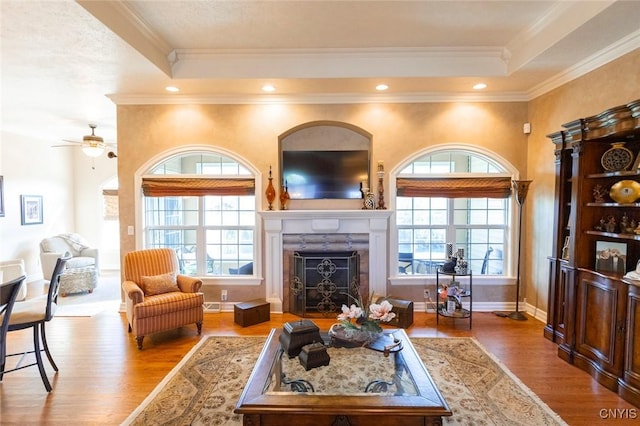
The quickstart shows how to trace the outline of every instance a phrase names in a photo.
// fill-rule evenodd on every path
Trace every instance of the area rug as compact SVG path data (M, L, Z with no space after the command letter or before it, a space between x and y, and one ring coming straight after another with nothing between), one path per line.
M473 338L411 338L412 342L454 415L443 420L445 425L527 425L567 425L558 416ZM129 417L124 421L123 425L242 425L242 416L232 413L265 341L266 337L227 337L209 336L203 338L183 359Z

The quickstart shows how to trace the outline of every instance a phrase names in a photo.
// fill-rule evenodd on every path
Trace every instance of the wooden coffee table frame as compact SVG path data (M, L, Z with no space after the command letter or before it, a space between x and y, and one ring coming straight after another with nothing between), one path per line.
M418 396L399 396L369 395L365 396L333 395L307 393L279 395L275 392L265 393L265 387L279 358L279 336L282 329L272 329L240 398L236 405L235 412L243 415L243 424L255 426L280 426L284 425L309 426L325 425L346 426L374 425L378 426L395 425L442 425L442 417L453 415L439 392L403 329L394 330L394 336L402 340L404 346L402 353L406 365L416 384Z

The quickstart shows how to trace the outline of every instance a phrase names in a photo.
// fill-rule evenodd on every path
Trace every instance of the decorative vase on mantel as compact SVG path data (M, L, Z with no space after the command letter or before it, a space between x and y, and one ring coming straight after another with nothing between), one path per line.
M369 192L369 188L363 188L364 196L362 209L368 210L372 210L375 209L375 196L373 193Z
M272 182L272 174L271 167L270 165L268 181L268 185L266 191L266 196L268 203L268 210L273 210L273 203L276 197L276 192Z
M289 196L287 182L288 181L284 181L284 183L281 189L280 198L281 211L282 210L287 210L290 199L290 194Z

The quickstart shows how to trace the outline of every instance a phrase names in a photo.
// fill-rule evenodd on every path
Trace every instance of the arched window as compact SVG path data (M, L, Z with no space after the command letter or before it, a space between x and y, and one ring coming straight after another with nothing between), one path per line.
M454 254L461 249L464 253L464 257L474 274L503 275L506 271L505 263L509 225L511 174L497 162L481 154L462 149L449 149L429 153L414 160L403 168L396 176L396 220L398 251L398 274L435 274L435 269L446 261L446 244L452 242Z
M144 198L144 244L145 248L162 247L174 248L178 256L181 273L197 276L252 275L255 252L255 181L250 171L234 159L214 152L191 152L177 155L163 161L150 169L142 178L142 191Z

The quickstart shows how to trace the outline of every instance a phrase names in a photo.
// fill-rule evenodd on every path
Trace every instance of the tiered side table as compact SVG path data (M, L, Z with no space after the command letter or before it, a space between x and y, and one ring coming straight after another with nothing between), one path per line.
M440 316L456 319L460 318L469 320L469 328L472 328L472 284L473 279L471 270L464 274L460 274L453 272L443 272L439 267L436 271L436 293L437 297L436 316L436 322L438 325ZM469 309L466 309L460 306L452 310L448 310L447 305L447 301L451 300L452 296L448 296L446 301L442 302L440 298L440 295L444 288L444 287L440 281L441 276L450 277L452 281L457 281L457 278L463 278L464 281L458 283L458 287L461 291L460 295L461 299L469 299Z

